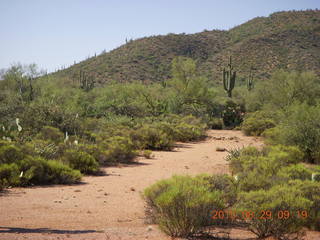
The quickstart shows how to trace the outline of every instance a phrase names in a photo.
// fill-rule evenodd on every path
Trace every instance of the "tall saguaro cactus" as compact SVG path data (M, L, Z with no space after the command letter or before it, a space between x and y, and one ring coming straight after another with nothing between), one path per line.
M247 87L248 91L251 91L252 90L254 86L253 81L253 67L251 67L250 70L249 77L248 75L247 82Z
M81 88L86 91L88 91L94 88L95 81L94 81L93 77L90 77L90 78L86 75L84 71L80 70L80 75L79 79L80 87Z
M223 83L225 91L228 93L228 97L232 98L232 91L235 85L236 75L236 71L233 70L232 61L232 59L230 55L228 67L227 71L224 67L223 72Z

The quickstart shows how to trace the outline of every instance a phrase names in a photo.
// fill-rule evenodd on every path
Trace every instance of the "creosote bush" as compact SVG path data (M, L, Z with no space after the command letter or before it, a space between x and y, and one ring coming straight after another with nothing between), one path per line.
M144 197L150 209L151 216L164 232L173 237L187 237L197 233L202 230L205 226L212 224L210 214L215 209L225 209L221 191L211 189L208 181L202 176L195 177L185 176L175 176L169 179L160 181L151 186L144 191Z
M246 135L253 136L260 136L265 130L276 126L275 121L271 118L269 113L258 111L257 112L251 113L246 116L241 126L241 128Z
M277 239L293 239L296 237L300 238L303 234L302 229L305 226L307 219L297 216L297 213L305 210L309 210L312 205L312 201L311 201L297 193L302 192L298 189L288 188L288 186L284 186L278 185L266 191L264 190L260 190L241 193L235 208L239 213L244 212L249 212L252 216L248 216L246 220L242 219L249 225L248 229L257 235L258 239L262 239L271 236L275 237ZM263 211L270 211L267 214Z
M4 163L6 164L0 164L0 191L9 186L17 186L19 183L20 182L19 177L20 172L18 166L14 163L8 164Z
M87 153L71 149L68 149L64 154L62 160L66 163L71 167L78 170L82 173L89 174L96 174L99 170L99 165L93 157Z

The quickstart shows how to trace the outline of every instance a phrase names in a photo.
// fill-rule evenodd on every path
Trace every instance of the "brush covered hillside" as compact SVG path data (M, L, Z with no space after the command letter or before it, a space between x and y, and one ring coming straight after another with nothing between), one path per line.
M233 62L238 72L239 79L246 78L251 67L255 68L255 76L260 79L267 79L272 72L279 68L289 70L310 70L320 75L320 10L308 10L306 11L299 11L279 12L272 14L268 17L257 17L243 24L226 31L215 30L202 32L194 34L170 34L163 36L152 36L130 41L116 49L88 59L54 74L74 80L78 80L80 70L84 71L98 82L102 84L109 81L128 82L137 80L145 82L161 82L171 77L170 69L172 59L176 56L190 57L198 62L199 70L213 82L221 82L221 70L226 65L229 55L233 55Z

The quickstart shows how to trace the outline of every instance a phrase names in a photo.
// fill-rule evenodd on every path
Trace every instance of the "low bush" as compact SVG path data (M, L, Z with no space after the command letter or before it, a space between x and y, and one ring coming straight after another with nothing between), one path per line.
M174 144L172 137L162 130L157 128L150 125L146 125L132 132L130 136L136 148L140 149L161 150L170 150L173 148Z
M265 130L270 128L275 127L275 121L271 118L269 113L264 112L260 111L256 111L258 112L251 113L247 115L246 116L242 124L241 128L246 135L253 136L260 136Z
M80 171L72 169L66 165L58 161L53 160L49 160L47 164L48 164L48 175L49 177L48 182L54 184L71 184L78 183L81 179L81 175Z
M26 185L35 184L39 185L46 184L69 184L78 182L81 178L80 171L72 169L68 166L59 161L51 160L48 161L42 158L38 157L30 157L30 156L22 160L19 164L22 172L21 179L21 184Z
M152 151L150 150L144 150L143 152L143 156L148 159L151 159L152 157Z
M64 136L64 135L59 129L49 126L44 126L37 135L36 138L52 142L56 144L63 142Z
M105 149L102 154L103 154L102 159L102 164L107 165L119 163L127 163L133 161L134 157L137 155L137 151L135 151L135 147L130 138L126 137L118 136L117 136L109 138L102 143L101 144L102 149Z
M8 163L6 164L14 163L23 159L24 155L21 150L17 147L11 144L10 145L8 144L9 145L4 145L0 147L0 164L3 163Z
M234 174L237 174L239 181L239 188L243 191L249 191L262 189L266 190L279 183L290 179L294 179L295 175L300 175L298 174L299 169L287 166L303 161L303 154L297 147L288 147L277 145L266 147L260 151L254 147L250 147L230 153L227 159L229 160L231 169ZM284 169L282 173L279 176L278 171L284 167L289 167ZM303 172L299 172L302 174L300 177L303 179Z
M244 221L248 225L248 229L254 233L260 239L271 236L277 239L298 239L296 238L303 235L302 229L306 223L306 219L301 217L297 216L298 212L306 209L310 209L312 205L312 202L298 193L302 192L298 189L287 188L289 186L282 186L278 185L266 191L264 190L244 192L239 195L239 200L235 208L241 216L240 219Z
M281 144L289 146L296 146L303 151L306 160L311 163L320 163L320 153L319 149L320 141L320 130L319 123L317 120L320 115L320 105L316 106L309 106L305 104L291 106L286 116L281 123L271 130L265 133L268 138L270 142L274 144Z
M224 175L214 175L207 177L207 180L210 186L209 187L211 191L215 191L217 190L221 191L226 207L230 207L234 205L236 203L238 190L238 184L235 178L226 174L222 174Z
M99 170L99 165L97 161L92 156L85 152L79 151L75 149L68 149L64 154L62 158L63 162L67 163L71 168L79 170L81 173L88 174L96 174Z
M227 128L233 128L241 124L243 120L244 111L244 107L239 105L236 103L232 101L228 100L225 105L224 109L222 112L222 117L224 125Z
M20 183L20 179L19 178L20 172L18 166L14 163L8 164L4 163L6 164L0 164L0 191L9 186L16 186Z
M210 189L210 186L205 178L201 177L197 177L193 178L188 176L175 176L170 179L160 181L146 189L143 193L148 205L151 209L151 214L162 230L173 237L187 237L199 232L204 227L210 224L210 214L215 209L224 209L225 207L222 199L222 195L220 191Z
M311 180L312 178L312 171L304 166L303 164L294 164L289 166L288 166L280 169L277 175L281 178L283 178L283 181L294 180Z
M215 129L219 130L223 129L223 120L220 118L213 118L209 120L207 124L210 129Z
M319 231L320 229L320 184L319 182L307 180L308 181L295 180L293 181L289 181L288 184L288 189L290 190L297 195L299 194L300 195L312 202L312 205L308 208L303 209L307 212L306 222L305 226Z

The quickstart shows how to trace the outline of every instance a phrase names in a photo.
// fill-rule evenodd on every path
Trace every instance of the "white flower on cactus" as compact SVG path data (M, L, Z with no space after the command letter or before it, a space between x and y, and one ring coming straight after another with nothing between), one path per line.
M22 178L22 177L24 173L23 171L21 172L19 177Z
M75 140L74 143L76 145L78 145L78 140Z
M22 130L22 128L19 124L19 118L16 118L16 124L18 128L18 131L21 132Z
M234 178L237 182L238 180L238 176L236 175L235 174Z

